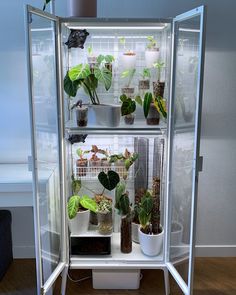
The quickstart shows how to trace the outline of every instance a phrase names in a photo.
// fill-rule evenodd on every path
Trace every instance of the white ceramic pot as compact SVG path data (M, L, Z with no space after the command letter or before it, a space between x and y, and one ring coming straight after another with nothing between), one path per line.
M139 228L139 241L141 249L144 254L148 256L155 256L160 254L162 250L163 246L164 229L160 234L155 235L151 235L143 233L140 229L140 226Z
M132 239L135 243L139 243L139 230L140 224L139 224L132 222Z
M89 108L89 121L97 125L102 126L112 127L116 127L120 124L121 112L121 105L115 104L101 104L97 105L90 105Z
M90 215L90 210L87 210L83 211L77 212L77 214L75 218L71 219L69 219L69 228L71 233L77 235L86 233L88 231Z
M183 225L176 221L175 220L172 224L171 233L171 238L170 243L171 241L171 246L177 246L181 244L182 243L183 233Z
M145 53L145 63L147 68L152 68L154 63L156 63L158 61L159 55L159 48L155 48L155 49L146 50Z
M132 55L124 54L121 56L122 65L124 70L130 70L135 68L136 62L136 54Z

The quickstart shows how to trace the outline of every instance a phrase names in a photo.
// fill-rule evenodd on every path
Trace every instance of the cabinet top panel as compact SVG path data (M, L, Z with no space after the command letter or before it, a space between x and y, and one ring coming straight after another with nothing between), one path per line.
M105 29L111 28L111 29L120 27L123 29L127 28L128 29L133 28L138 29L142 28L143 29L149 29L151 28L159 30L163 30L170 22L171 24L172 19L130 19L126 18L120 19L98 18L61 18L60 21L66 26L70 29L76 29L81 28L81 25L86 27L107 28Z

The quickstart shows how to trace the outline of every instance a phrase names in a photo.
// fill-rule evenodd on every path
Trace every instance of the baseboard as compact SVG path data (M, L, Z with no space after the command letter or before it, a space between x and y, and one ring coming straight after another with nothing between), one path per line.
M29 245L25 246L24 245L22 246L13 246L13 257L16 258L35 258L35 247L33 245L27 246Z
M196 257L232 257L236 256L236 245L196 245Z

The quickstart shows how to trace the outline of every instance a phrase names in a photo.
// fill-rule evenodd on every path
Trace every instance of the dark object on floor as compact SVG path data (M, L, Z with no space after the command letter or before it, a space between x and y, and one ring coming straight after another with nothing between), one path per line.
M70 135L68 139L68 141L72 144L82 142L84 143L87 136L87 134L73 134L75 135Z
M71 32L66 43L64 44L67 45L69 49L70 48L74 47L75 48L79 48L83 49L84 48L84 44L86 40L86 39L89 34L86 29L82 30L75 30L71 29Z
M0 282L1 280L5 274L9 266L13 260L12 249L11 225L12 221L11 212L7 210L0 210Z

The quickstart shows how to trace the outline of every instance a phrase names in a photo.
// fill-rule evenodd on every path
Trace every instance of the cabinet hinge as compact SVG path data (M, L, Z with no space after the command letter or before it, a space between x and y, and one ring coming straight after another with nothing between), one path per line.
M29 11L28 16L28 23L31 24L33 22L32 15Z
M198 159L198 163L197 161L198 165L197 170L198 172L202 172L203 168L203 156L199 156Z

